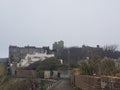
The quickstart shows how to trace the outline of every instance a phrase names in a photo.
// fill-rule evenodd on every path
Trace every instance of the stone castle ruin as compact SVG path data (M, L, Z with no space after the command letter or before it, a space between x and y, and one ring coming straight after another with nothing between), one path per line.
M13 46L9 46L9 58L11 63L14 62L18 62L22 59L24 59L27 54L33 54L37 52L38 53L46 53L44 52L50 53L50 51L49 47L45 47L39 48L41 47L27 46L23 47Z

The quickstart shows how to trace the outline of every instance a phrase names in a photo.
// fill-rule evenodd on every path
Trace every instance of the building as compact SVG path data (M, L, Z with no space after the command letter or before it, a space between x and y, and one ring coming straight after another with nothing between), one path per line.
M53 50L55 54L56 57L60 57L61 55L62 50L63 52L64 46L64 41L60 40L60 41L54 43L53 46Z
M57 50L57 45L58 45L56 41L53 45L53 50Z
M32 56L36 56L38 55L34 53L44 53L49 54L53 52L49 49L48 45L47 47L44 47L40 48L42 47L28 46L23 47L13 46L9 46L9 56L10 70L12 76L15 76L16 75L16 71L18 67L23 66L28 66L32 63L38 60L40 58L36 57L33 59ZM32 58L27 58L29 56Z
M53 50L58 51L64 48L64 41L60 40L62 41L55 42L53 45Z
M54 78L58 78L58 71L44 71L44 77L45 79Z
M54 57L54 54L40 53L36 53L32 54L27 54L25 58L26 59L21 59L17 65L19 67L26 67L33 63L38 61L42 61L46 59L47 58Z
M44 52L50 53L50 51L49 47L43 47L43 48L31 46L20 47L16 46L9 46L9 58L11 63L14 62L19 62L20 60L25 58L27 54L32 54L37 52L38 53L46 53Z

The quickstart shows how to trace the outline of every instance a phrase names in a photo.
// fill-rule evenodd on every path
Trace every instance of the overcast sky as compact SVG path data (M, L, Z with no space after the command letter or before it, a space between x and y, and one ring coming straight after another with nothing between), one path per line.
M120 0L0 0L0 57L7 57L8 55L8 46L11 45L25 46L26 45L45 46L51 46L54 41L62 40L65 41L65 45L68 46L80 46L84 44L86 45L95 46L98 44L102 46L106 45L115 44L120 45Z

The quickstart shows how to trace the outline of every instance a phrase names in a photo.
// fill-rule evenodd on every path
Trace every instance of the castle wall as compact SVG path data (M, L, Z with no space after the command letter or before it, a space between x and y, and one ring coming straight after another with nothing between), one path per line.
M18 62L19 60L24 59L27 54L33 54L35 52L42 53L46 51L45 49L41 48L32 47L30 46L24 47L10 46L9 47L9 57L11 62L15 61Z

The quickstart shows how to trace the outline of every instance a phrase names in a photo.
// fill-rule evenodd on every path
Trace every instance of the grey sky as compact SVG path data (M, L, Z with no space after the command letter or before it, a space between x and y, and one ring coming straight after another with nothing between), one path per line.
M47 45L51 46L51 45L54 41L63 40L65 41L65 45L68 46L80 46L84 44L86 45L95 46L98 44L104 46L102 45L111 44L115 44L120 45L119 41L120 35L120 0L0 0L0 44L1 42L0 49L0 57L4 57L8 56L8 46L11 45L19 45L17 46L31 45L40 46Z

